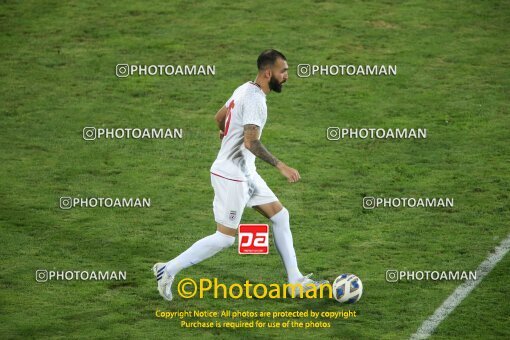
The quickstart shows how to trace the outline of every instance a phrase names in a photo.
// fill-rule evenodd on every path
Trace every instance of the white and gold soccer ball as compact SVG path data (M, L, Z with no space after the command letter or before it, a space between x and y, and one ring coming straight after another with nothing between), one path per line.
M343 274L337 277L333 283L332 287L333 291L333 295L336 300L341 303L353 303L357 302L360 298L362 294L363 290L363 286L361 281L356 275L347 273L348 274Z

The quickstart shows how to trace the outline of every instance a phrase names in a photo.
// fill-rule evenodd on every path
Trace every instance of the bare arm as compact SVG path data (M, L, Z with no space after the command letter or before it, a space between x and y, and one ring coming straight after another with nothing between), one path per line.
M274 166L279 170L281 174L287 178L289 182L296 182L301 178L297 170L289 167L284 163L279 160L269 152L265 146L261 142L259 138L260 132L260 128L256 125L249 124L244 126L244 143L245 147L257 157L270 164Z
M215 116L215 120L218 126L221 131L224 131L225 127L225 122L227 113L227 109L225 106L221 106L223 107L219 110L218 111Z
M277 167L279 160L270 153L267 149L261 142L259 139L259 126L249 124L244 126L244 144L246 148L252 152L255 156L272 165Z

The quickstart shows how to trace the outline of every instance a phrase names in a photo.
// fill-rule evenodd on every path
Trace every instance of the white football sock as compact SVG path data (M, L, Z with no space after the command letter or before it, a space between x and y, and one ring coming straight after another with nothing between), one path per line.
M200 262L214 255L223 249L232 246L235 240L235 237L224 234L216 230L216 233L203 238L194 243L194 244L178 256L167 263L165 268L168 274L174 276L182 270Z
M281 211L270 218L274 225L272 226L275 244L278 251L279 252L287 272L289 282L292 283L296 282L303 277L298 268L296 255L294 251L292 234L290 228L289 215L288 210L284 207Z

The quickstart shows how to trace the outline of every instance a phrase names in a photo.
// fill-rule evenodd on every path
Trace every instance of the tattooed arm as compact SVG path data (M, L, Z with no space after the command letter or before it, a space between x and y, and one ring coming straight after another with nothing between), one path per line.
M246 148L252 152L255 156L272 165L277 167L279 160L271 154L261 142L259 139L259 126L249 124L244 126L244 144Z
M278 169L281 174L287 178L289 182L297 182L300 178L298 171L288 166L284 163L271 154L267 149L261 142L259 138L260 130L258 126L253 124L249 124L244 126L244 144L247 149L252 152L255 156L272 165Z

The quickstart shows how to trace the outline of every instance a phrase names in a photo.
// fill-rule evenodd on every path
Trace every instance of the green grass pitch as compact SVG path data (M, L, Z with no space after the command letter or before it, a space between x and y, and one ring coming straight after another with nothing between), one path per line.
M0 6L1 104L0 113L0 338L149 338L256 339L271 338L408 339L461 282L457 281L419 281L385 282L385 270L474 270L510 232L509 187L510 5L504 1L353 1L233 2L203 1L102 2L98 1L1 1ZM256 56L266 48L275 48L287 55L290 77L281 94L268 94L268 120L262 140L271 152L301 173L302 181L291 185L271 166L257 161L259 172L290 212L294 240L301 271L332 280L341 273L356 273L364 283L364 295L358 303L348 306L329 300L176 298L169 304L158 295L150 268L154 262L170 260L200 238L215 231L209 170L220 146L213 116L237 86L256 77ZM509 263L508 255L436 330L432 339L510 338ZM329 320L331 328L250 329L184 328L179 320L156 318L155 311L335 311L356 310L357 318ZM235 246L185 271L178 278L218 278L224 283L285 283L285 273L272 239L269 255L239 256ZM167 127L184 129L183 139L136 140L132 139L83 141L81 130L85 127ZM325 139L328 127L427 128L427 139L406 140L346 139L332 142ZM135 76L122 79L115 76L115 65L120 64L215 64L215 76ZM398 65L398 76L317 76L302 79L296 75L297 64ZM93 197L151 197L151 208L76 208L64 211L58 207L60 196ZM454 197L454 208L398 208L362 209L363 196L400 197ZM37 270L126 270L127 281L65 281L35 282ZM256 212L246 209L243 222L266 223Z

